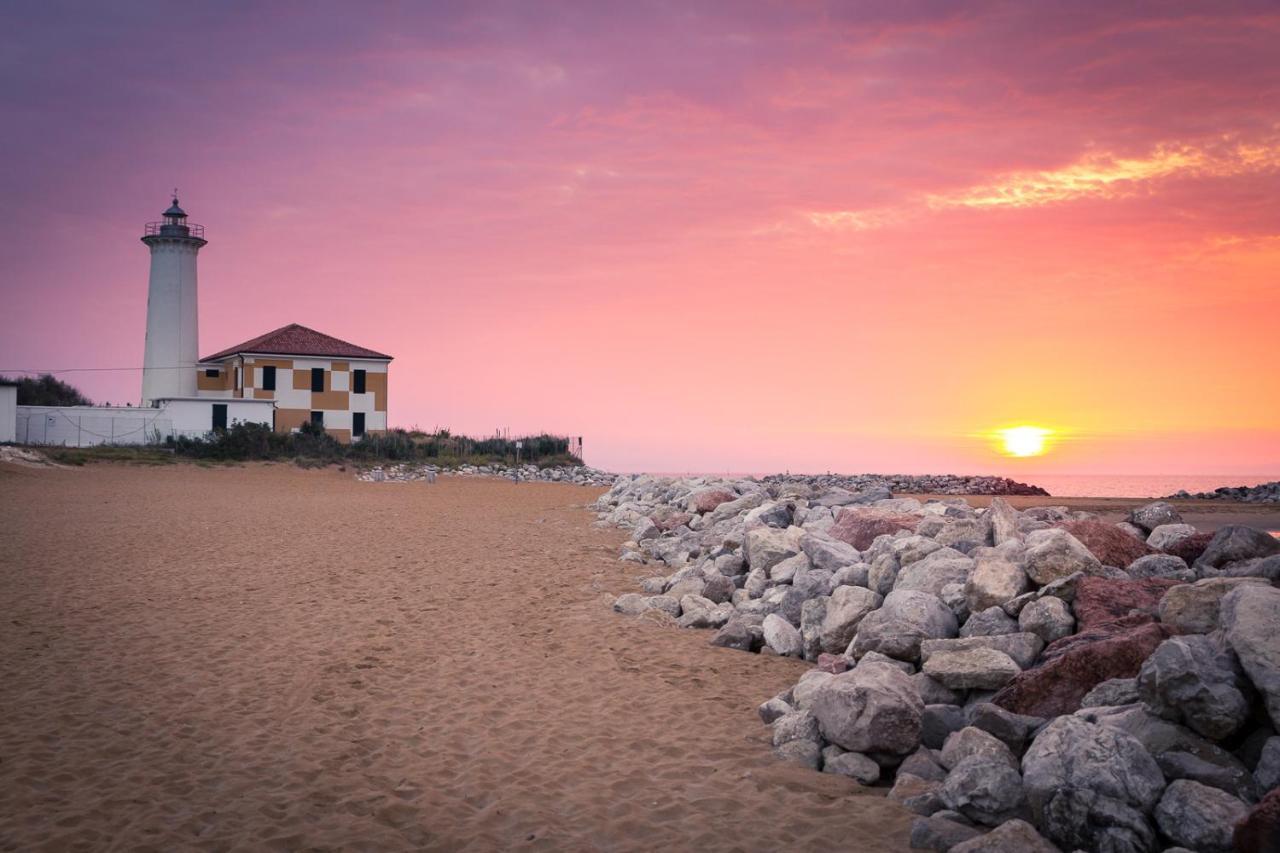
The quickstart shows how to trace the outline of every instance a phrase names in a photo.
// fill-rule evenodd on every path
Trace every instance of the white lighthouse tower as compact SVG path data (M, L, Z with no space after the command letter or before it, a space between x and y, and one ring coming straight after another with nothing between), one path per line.
M142 392L142 405L151 406L159 399L196 396L198 349L197 253L206 243L203 226L187 223L187 213L179 206L176 190L171 207L163 213L163 221L147 223L142 241L150 248L151 256Z

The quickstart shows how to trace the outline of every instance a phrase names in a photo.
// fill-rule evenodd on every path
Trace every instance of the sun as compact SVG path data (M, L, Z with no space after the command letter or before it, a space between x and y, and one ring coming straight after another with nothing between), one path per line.
M1032 426L1018 426L998 430L998 434L1002 442L1004 454L1014 457L1029 457L1043 455L1046 451L1047 438L1053 433L1049 429Z

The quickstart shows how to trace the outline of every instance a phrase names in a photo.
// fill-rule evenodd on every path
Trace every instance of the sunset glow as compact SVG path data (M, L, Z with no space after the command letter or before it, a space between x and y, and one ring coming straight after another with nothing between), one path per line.
M583 436L586 461L615 470L1272 473L1280 471L1280 379L1274 350L1280 307L1280 13L1274 3L1147 5L1100 3L1044 4L421 4L309 7L100 4L69 14L54 4L10 3L0 14L0 103L8 120L0 148L8 168L0 221L0 369L56 369L98 402L139 399L149 262L140 229L166 206L173 186L210 241L200 254L200 349L207 353L294 322L391 354L390 423L482 435L545 430ZM1031 437L997 441L991 430L1029 418L1062 431L1033 453Z
M1012 457L1026 457L1039 456L1046 452L1046 440L1051 435L1051 431L1045 428L1030 426L1019 426L1000 430L998 434L1001 440L1003 452Z

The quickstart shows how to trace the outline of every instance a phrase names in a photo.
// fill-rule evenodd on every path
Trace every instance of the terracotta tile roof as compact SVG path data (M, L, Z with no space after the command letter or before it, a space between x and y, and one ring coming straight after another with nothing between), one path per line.
M295 323L272 331L201 359L202 362L217 361L236 354L249 353L347 358L392 359L388 355L355 345Z

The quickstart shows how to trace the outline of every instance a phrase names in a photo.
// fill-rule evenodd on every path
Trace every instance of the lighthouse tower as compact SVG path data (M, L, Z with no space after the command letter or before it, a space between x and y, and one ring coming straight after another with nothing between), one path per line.
M171 207L163 213L163 221L147 223L141 240L150 248L151 256L142 392L142 405L151 406L159 399L196 396L196 368L198 352L197 253L206 243L203 226L187 223L187 213L179 206L176 190Z

